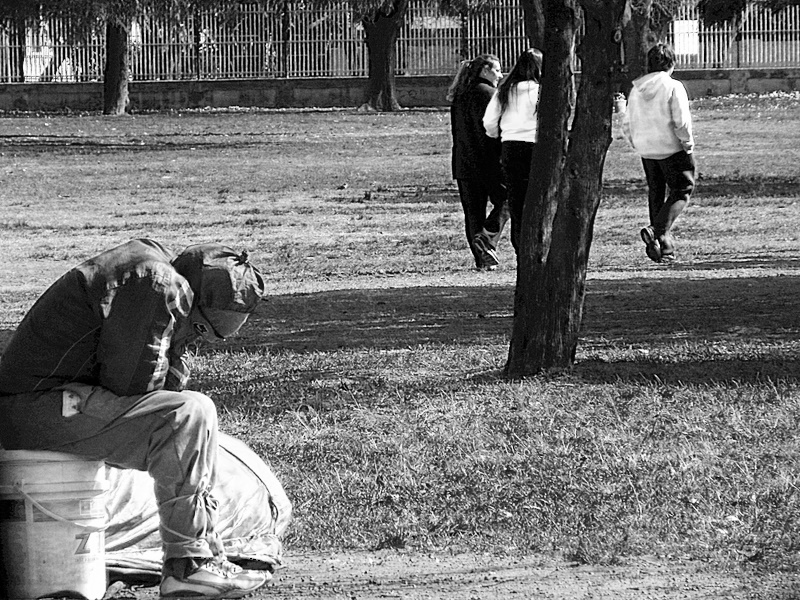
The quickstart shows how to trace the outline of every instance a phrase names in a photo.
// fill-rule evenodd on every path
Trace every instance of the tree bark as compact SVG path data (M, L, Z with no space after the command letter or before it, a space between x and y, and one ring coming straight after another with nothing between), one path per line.
M574 363L583 311L586 274L595 218L601 197L603 165L611 141L612 99L618 80L620 50L614 35L622 16L625 0L583 0L585 34L578 52L581 59L581 78L572 130L568 132L571 67L571 48L578 18L578 0L545 0L545 60L540 103L539 140L535 147L531 170L531 181L522 216L522 240L518 264L515 311L506 375L514 379L550 370L570 368Z
M125 114L129 99L128 85L129 77L129 34L128 27L110 19L106 26L106 60L104 72L104 115L120 115Z
M13 36L14 46L12 49L11 70L12 68L11 79L12 82L25 82L25 77L24 70L26 47L27 39L26 40L27 23L26 19L22 17L16 17L13 22Z
M396 42L399 30L404 21L408 6L408 0L397 0L389 14L379 9L372 17L362 19L368 53L368 80L364 103L361 108L388 112L397 110L401 108L396 96L395 74L396 52Z
M657 40L650 27L650 13L653 0L646 0L640 3L632 3L631 18L625 27L623 33L623 40L628 80L622 91L627 95L630 90L632 80L646 73L646 55L648 50Z
M543 0L521 0L524 18L524 28L526 37L530 47L540 49L544 46L544 29L545 25L544 20Z

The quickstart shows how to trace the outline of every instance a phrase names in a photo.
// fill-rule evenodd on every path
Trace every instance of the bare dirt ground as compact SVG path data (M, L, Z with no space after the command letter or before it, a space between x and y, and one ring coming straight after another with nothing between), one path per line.
M745 570L724 572L705 563L674 558L636 558L621 566L591 566L540 556L510 558L481 554L415 553L381 551L377 552L310 553L288 554L285 569L279 570L269 585L249 597L255 599L291 598L295 600L376 600L391 599L414 600L431 599L454 600L513 599L572 600L679 600L745 599L756 600L800 598L800 578L765 574ZM135 595L141 600L158 598L157 587L135 590ZM124 590L118 597L133 597L131 590Z

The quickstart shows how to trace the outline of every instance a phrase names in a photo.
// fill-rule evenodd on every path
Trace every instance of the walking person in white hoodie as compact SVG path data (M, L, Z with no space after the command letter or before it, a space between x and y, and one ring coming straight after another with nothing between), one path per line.
M542 65L542 54L539 50L531 48L521 54L509 74L499 85L497 92L487 106L483 119L483 124L488 136L501 139L501 169L504 182L506 186L511 217L511 243L518 255L519 249L520 225L523 207L529 180L532 152L538 136L538 111L539 93Z
M671 230L674 223L685 207L695 186L695 165L693 154L694 141L692 131L692 122L687 93L683 84L671 77L676 60L673 49L665 43L658 43L649 50L647 58L648 74L634 80L623 122L624 134L633 148L641 157L648 187L649 219L650 225L640 230L640 235L646 246L646 255L655 262L672 262L675 257L675 245Z

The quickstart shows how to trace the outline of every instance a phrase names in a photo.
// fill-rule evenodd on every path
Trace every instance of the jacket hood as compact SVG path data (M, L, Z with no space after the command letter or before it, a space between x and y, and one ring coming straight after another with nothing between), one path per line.
M662 71L658 71L643 76L635 80L633 84L645 100L649 100L655 97L661 91L667 88L670 80L669 73Z

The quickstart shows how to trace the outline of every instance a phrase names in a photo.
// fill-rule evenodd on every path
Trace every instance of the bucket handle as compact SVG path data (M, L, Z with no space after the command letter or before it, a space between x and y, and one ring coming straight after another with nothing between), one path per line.
M91 533L98 532L102 532L106 530L108 526L98 527L90 526L75 522L61 516L53 512L46 508L39 502L24 490L24 484L17 482L12 486L18 493L28 500L39 510L46 515L56 520L79 528Z

